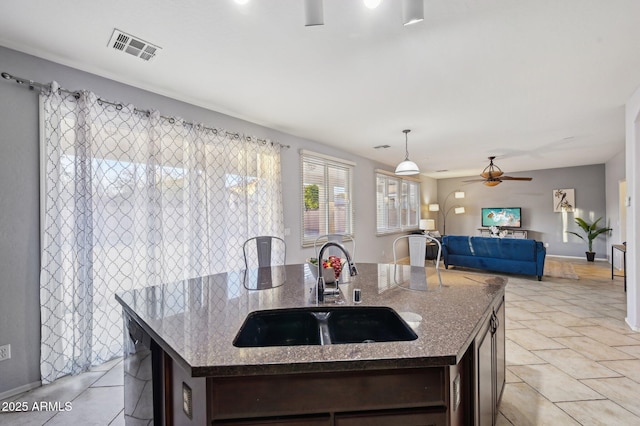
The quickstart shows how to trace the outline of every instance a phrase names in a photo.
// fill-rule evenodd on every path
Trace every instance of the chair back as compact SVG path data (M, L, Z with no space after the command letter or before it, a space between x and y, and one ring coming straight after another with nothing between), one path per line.
M243 245L243 251L245 263L245 269L260 267L268 267L274 265L284 265L286 261L286 243L282 238L274 236L256 236L246 240Z
M438 239L425 234L410 234L401 236L395 239L393 245L394 264L397 264L398 259L397 250L397 243L404 238L408 240L410 262L410 266L425 267L426 247L427 242L432 242L438 245L437 257L434 261L436 270L440 284L442 287L442 282L439 269L441 257L442 257L442 245Z

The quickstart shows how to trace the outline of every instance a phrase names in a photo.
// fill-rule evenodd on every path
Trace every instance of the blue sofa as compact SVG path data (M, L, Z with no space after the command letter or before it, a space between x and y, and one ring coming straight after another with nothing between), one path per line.
M447 235L442 238L442 254L445 266L448 270L449 265L526 275L536 275L540 282L543 274L546 250L541 241L525 239L501 238Z

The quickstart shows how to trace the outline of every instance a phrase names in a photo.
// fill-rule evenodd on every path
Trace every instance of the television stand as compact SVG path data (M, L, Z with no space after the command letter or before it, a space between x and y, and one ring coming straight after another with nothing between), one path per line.
M499 231L506 231L504 238L508 238L527 239L527 230L513 229L506 229L504 228ZM480 235L486 237L491 237L491 228L478 228Z

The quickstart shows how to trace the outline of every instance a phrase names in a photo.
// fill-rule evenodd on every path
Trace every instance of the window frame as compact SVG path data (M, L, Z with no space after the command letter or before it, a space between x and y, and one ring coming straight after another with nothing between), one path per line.
M396 175L384 170L375 170L376 212L376 235L380 236L400 233L410 231L419 230L421 197L421 182L418 178L396 176ZM389 213L392 212L388 205L389 189L390 185L397 185L396 198L395 215L397 219L397 224L390 224L390 217ZM415 209L412 209L411 199L412 195L415 196ZM380 179L384 185L382 195L379 189ZM415 211L415 222L412 222L412 211Z
M300 150L300 182L301 198L300 202L301 214L301 226L300 235L302 247L313 247L318 236L335 233L338 234L345 234L351 238L355 238L355 211L353 199L354 189L354 170L357 163L342 159L306 150ZM330 176L330 169L347 173L344 191L345 195L344 201L344 205L346 209L345 226L346 230L342 232L330 230L331 222L329 215L335 211L332 207L328 207L331 203L331 191L319 190L319 203L320 225L324 224L324 229L319 229L318 235L305 235L305 183L308 184L313 179L305 178L305 163L310 163L324 168L322 175L322 183L325 188L331 187Z

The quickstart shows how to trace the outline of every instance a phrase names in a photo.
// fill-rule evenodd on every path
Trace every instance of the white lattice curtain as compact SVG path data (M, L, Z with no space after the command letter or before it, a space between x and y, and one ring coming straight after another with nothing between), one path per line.
M246 238L258 235L284 235L279 144L162 117L157 111L141 112L128 105L117 105L102 101L93 93L81 92L71 95L61 92L56 83L52 83L52 91L41 95L44 158L41 290L41 374L43 384L67 374L75 374L122 354L122 311L113 296L116 292L243 268L242 244Z

